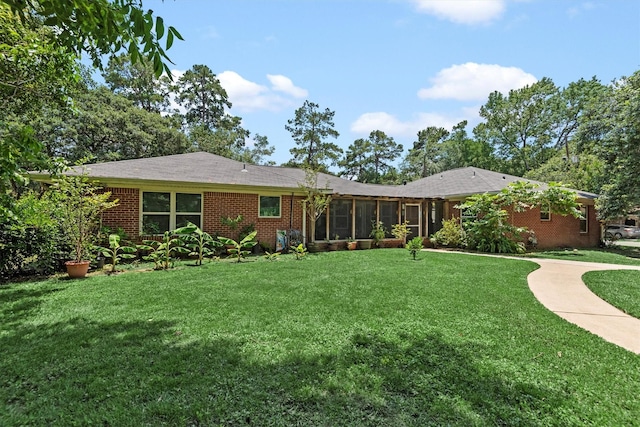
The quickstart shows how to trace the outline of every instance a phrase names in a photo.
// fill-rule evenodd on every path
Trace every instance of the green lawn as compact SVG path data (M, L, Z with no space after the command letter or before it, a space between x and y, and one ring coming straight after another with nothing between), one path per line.
M543 250L526 253L523 257L561 259L575 261L605 263L611 264L634 265L640 265L640 248L636 247L622 247L618 247L603 249L569 249Z
M414 263L405 249L389 249L315 254L297 262L289 257L273 263L261 259L238 264L221 262L167 271L98 276L79 281L55 280L0 286L0 425L191 425L244 425L403 426L447 425L468 426L505 425L534 426L637 425L640 412L640 357L571 325L542 307L527 288L526 275L537 267L529 261L424 252Z
M606 301L628 314L640 319L640 279L640 272L628 270L619 270L615 271L597 271L589 272L583 276L583 280L590 290Z

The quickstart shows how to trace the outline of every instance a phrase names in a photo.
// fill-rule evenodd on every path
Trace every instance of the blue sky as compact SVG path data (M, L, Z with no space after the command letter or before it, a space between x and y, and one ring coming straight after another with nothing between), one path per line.
M469 120L470 128L479 122L478 111L493 90L506 92L548 76L561 88L573 81L595 76L604 84L640 69L640 1L630 0L289 0L166 0L162 2L146 0L144 5L180 31L186 41L177 43L168 51L178 75L196 64L206 64L216 73L234 106L229 113L243 117L243 126L252 132L267 136L276 149L271 159L279 164L291 159L289 150L295 143L283 126L307 99L335 112L335 126L340 135L335 142L345 150L355 139L365 137L373 130L382 130L404 146L406 152L412 145L418 131L429 126L441 126L449 129L463 119Z

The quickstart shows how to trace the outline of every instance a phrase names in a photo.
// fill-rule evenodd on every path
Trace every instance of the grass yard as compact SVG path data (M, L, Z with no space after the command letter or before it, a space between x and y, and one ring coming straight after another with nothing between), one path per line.
M540 258L549 258L575 261L605 263L628 265L640 265L640 247L626 247L618 246L618 247L603 249L569 249L543 250L526 253L523 257Z
M583 276L583 280L590 290L606 301L628 314L640 319L640 279L640 272L629 270L617 270L615 271L597 271L589 272Z
M527 288L526 275L537 267L532 262L446 253L421 253L414 263L405 249L318 253L299 261L286 257L274 263L261 259L238 264L221 262L167 271L100 276L74 281L60 279L0 286L0 425L109 425L113 426L204 425L426 426L431 425L477 426L496 425L541 426L638 426L640 410L640 357L569 324L541 306Z

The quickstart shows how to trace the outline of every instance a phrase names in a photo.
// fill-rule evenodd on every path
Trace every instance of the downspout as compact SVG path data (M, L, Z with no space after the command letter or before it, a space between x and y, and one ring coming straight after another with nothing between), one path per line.
M294 194L292 191L291 195L290 206L290 225L288 235L289 233L288 240L290 243L291 241L291 235L293 227L293 220Z
M302 229L303 241L303 242L306 247L307 243L306 226L306 220L307 216L306 211L306 201L304 201L302 205L303 207Z

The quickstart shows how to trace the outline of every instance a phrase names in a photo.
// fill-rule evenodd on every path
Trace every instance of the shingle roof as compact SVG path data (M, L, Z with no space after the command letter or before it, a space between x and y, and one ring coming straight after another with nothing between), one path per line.
M89 176L103 181L108 184L108 180L154 181L179 184L222 185L238 185L250 187L267 187L297 190L306 177L303 169L247 164L205 152L190 153L139 159L117 161L93 164L75 168L78 173L81 168L85 168ZM542 185L543 183L473 167L466 167L440 173L402 185L385 185L361 183L326 174L318 174L318 187L328 187L334 194L361 196L424 198L447 198L487 192L498 192L513 181L527 181ZM577 191L580 198L596 198L595 194Z

